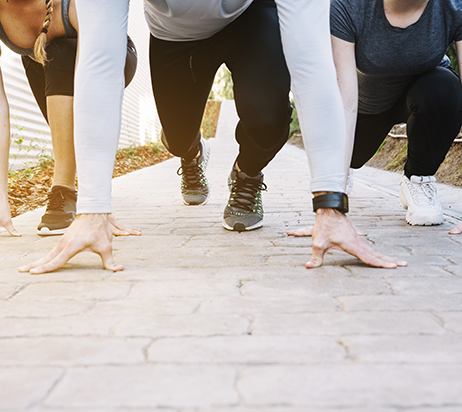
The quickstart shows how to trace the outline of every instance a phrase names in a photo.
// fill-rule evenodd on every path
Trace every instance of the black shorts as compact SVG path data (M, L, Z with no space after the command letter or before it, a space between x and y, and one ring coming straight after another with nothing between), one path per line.
M63 96L74 96L74 84L75 66L77 50L77 39L62 38L53 41L47 46L46 50L49 61L43 66L27 56L22 56L22 62L31 88L35 98L46 120L47 114L46 97L58 95ZM137 64L137 54L135 46L130 37L128 37L127 48L127 54L125 70L125 87L127 87L135 75Z

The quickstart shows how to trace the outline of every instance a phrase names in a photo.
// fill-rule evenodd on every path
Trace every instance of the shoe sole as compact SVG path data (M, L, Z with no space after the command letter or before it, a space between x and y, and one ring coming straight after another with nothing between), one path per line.
M421 216L414 214L412 214L407 205L400 199L399 204L403 209L407 210L406 217L406 221L409 225L416 226L429 226L440 225L444 222L444 218L442 213L436 213L429 217L429 215Z
M206 199L201 203L190 203L186 202L184 198L183 197L183 201L184 205L189 206L201 206L206 205L210 198L210 186L209 188L209 193Z
M225 229L231 231L236 231L240 232L254 230L262 227L263 225L263 218L262 220L252 226L246 227L241 223L236 223L235 222L234 227L229 226L225 221L222 222Z
M64 234L67 230L68 228L59 229L51 230L47 228L43 228L41 229L37 229L37 234L40 236L51 236L60 235Z

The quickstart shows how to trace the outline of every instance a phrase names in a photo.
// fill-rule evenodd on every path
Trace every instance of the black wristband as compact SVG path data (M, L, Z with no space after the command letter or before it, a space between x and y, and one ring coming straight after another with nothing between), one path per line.
M330 193L317 196L313 198L313 210L315 213L317 209L322 208L330 208L335 209L343 213L347 213L349 210L348 201L348 197L345 193L339 192L333 192L335 193Z

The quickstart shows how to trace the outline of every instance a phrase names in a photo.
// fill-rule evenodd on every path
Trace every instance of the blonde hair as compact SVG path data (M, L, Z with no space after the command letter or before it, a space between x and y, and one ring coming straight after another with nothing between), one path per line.
M53 0L45 0L46 6L46 16L43 22L41 32L36 41L34 47L34 57L37 62L43 65L45 65L47 61L47 55L45 50L47 42L47 34L51 19L53 11Z

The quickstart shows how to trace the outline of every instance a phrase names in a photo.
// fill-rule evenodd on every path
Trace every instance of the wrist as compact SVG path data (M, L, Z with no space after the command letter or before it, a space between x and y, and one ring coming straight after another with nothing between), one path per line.
M348 197L345 193L339 192L317 192L313 194L313 211L316 212L321 209L334 209L342 213L347 213L349 209L348 201Z

